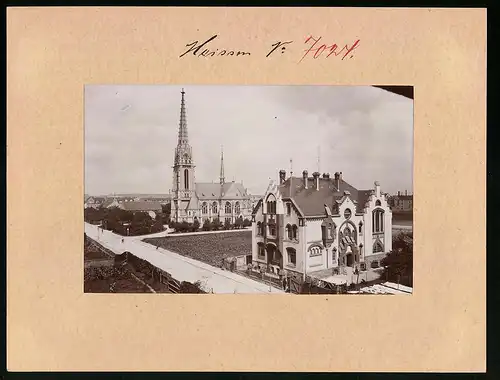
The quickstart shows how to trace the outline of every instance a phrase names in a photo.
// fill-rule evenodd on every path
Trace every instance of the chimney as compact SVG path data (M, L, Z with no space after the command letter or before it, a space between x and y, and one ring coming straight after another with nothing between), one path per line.
M328 173L323 173L323 178L326 179L330 179L330 174Z
M319 191L319 181L320 173L318 172L314 172L313 175L314 180L315 184L315 190Z
M338 192L340 189L340 174L339 172L335 172L334 177L335 186L336 186Z
M399 190L398 192L398 196L401 196L401 192Z
M281 185L285 182L286 175L286 171L282 169L282 170L279 171L280 186Z
M405 192L405 196L409 195L408 194L406 189Z
M380 185L378 181L376 181L374 182L375 188L375 193L376 197L380 197L381 193L380 195Z
M306 189L308 189L308 171L306 170L304 170L302 174L303 176L303 180L305 190Z

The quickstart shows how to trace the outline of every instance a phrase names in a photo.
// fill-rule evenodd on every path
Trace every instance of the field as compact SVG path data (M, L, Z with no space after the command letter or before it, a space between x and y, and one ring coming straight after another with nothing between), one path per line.
M181 235L157 238L148 238L143 240L151 244L206 263L215 266L220 266L223 259L232 256L247 255L251 255L251 242L252 234L250 230L245 231L231 232L226 233L204 234L183 236Z

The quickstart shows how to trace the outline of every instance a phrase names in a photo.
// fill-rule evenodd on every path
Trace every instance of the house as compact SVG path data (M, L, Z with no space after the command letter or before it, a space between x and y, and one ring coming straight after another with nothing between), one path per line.
M387 201L387 194L382 193L379 182L375 182L373 189L358 190L344 180L341 173L335 173L334 178L327 174L313 173L311 178L305 170L302 177L286 177L286 172L281 169L279 185L271 181L263 197L254 209L252 217L252 262L264 271L295 276L300 275L304 276L330 269L348 267L362 269L379 266L380 261L392 248L392 213Z
M394 211L398 211L411 212L413 209L413 196L412 194L408 194L408 191L407 193L406 189L404 194L400 191L398 191L398 194L390 197L389 199L390 205Z
M92 208L97 209L101 207L105 203L106 199L105 197L96 197L90 196L85 200L84 207L85 208Z
M174 155L172 201L171 218L178 223L183 221L192 222L197 220L202 224L207 220L212 221L217 218L223 223L227 222L234 223L237 218L251 218L252 204L249 193L242 183L233 182L226 182L224 172L224 158L223 151L221 151L220 176L218 182L195 182L195 167L192 148L189 144L187 126L184 93L182 89L181 96L180 121L178 135L178 142Z

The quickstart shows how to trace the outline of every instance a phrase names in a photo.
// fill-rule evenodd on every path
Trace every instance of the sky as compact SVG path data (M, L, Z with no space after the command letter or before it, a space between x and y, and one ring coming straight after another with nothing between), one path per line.
M328 173L342 172L344 180L359 189L372 189L375 181L380 181L381 191L392 193L407 190L412 193L413 173L413 100L380 89L368 86L206 86L118 85L86 85L85 93L85 193L92 195L130 193L168 194L173 182L172 168L179 126L181 89L185 90L189 142L192 147L197 182L219 182L221 145L223 146L226 181L242 182L251 194L262 195L271 179L277 181L279 170L293 171L294 176L301 176L302 171Z

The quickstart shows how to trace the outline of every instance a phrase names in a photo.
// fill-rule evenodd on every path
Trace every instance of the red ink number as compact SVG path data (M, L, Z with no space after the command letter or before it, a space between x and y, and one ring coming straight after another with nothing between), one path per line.
M357 40L350 46L346 44L343 48L338 51L336 50L340 47L335 43L330 45L324 44L318 44L323 37L314 38L313 36L309 36L309 37L305 39L304 44L309 45L308 49L304 50L306 52L302 57L299 62L300 62L307 56L311 54L313 59L320 58L322 55L326 58L330 57L331 55L338 56L343 53L341 60L344 60L348 55L351 59L353 56L353 52L359 45L360 39ZM325 56L323 55L326 50L329 53Z

